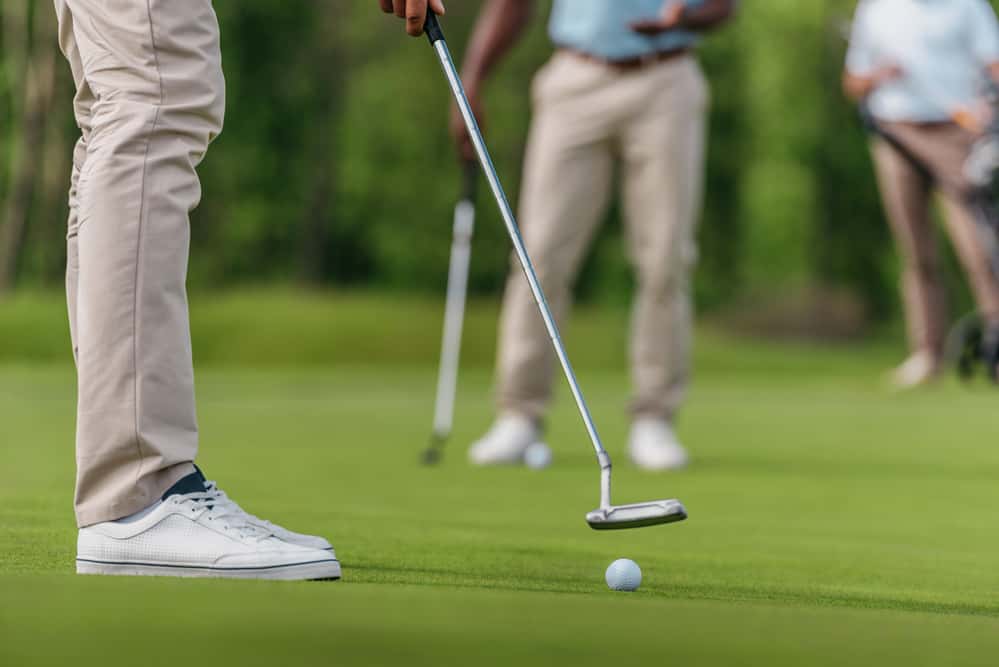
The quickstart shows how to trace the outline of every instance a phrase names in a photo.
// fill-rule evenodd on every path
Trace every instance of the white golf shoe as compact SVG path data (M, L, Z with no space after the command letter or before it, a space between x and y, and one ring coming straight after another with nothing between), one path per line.
M689 460L688 454L678 440L671 426L665 419L653 418L638 418L633 423L629 440L629 454L633 463L643 469L653 471L675 470L685 467Z
M212 483L209 488L198 471L184 478L170 489L157 504L133 516L82 528L78 533L77 572L83 574L242 578L286 580L330 580L341 578L341 568L332 549L316 548L319 539L296 534L247 514ZM306 537L314 547L291 540ZM281 538L279 531L291 537Z
M923 351L915 353L905 360L901 365L891 372L890 379L892 386L897 390L902 391L916 388L927 384L935 380L939 376L940 365L931 353Z
M310 548L333 552L333 548L329 541L322 537L294 532L270 521L262 519L254 515L247 513L237 504L228 497L225 492L218 488L217 483L212 480L205 481L206 492L214 495L217 503L230 503L234 510L243 513L249 523L269 532L276 537L286 542Z
M524 416L513 413L499 416L487 433L472 445L469 451L469 459L472 464L481 466L521 464L527 447L540 440L540 430L534 421Z

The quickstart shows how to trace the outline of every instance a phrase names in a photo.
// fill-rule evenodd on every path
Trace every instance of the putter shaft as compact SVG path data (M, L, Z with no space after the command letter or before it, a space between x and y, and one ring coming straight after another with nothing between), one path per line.
M495 199L517 256L540 312L557 357L561 366L599 462L601 471L601 507L611 507L611 493L610 486L611 460L602 443L566 352L554 318L524 244L520 231L473 112L436 17L430 14L427 21L427 34L436 53L453 94L487 180Z

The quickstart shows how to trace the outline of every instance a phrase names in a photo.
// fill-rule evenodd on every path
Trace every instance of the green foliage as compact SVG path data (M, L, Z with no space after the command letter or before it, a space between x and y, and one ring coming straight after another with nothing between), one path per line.
M386 294L382 292L301 290L276 287L267 289L240 289L192 295L190 306L196 366L306 367L339 366L375 361L398 366L434 366L439 360L443 302L433 294ZM65 301L60 293L23 289L4 301L0 313L0 365L26 362L72 364ZM626 365L628 317L623 307L586 303L572 312L567 343L574 365L583 369L620 369ZM843 347L834 364L823 365L824 356L810 360L813 352L830 346L813 344L781 348L782 362L776 363L771 343L759 342L758 361L751 369L774 376L806 368L817 377L874 365L888 366L892 359L890 332L884 332L880 348L872 343L866 348ZM465 317L461 354L462 365L491 370L494 362L498 300L482 297L470 300ZM695 365L699 373L750 369L744 365L752 356L728 353L732 341L718 333L721 327L705 322L698 330ZM744 340L738 346L744 353L752 343ZM861 353L877 350L875 358Z
M446 276L451 210L461 179L447 133L448 91L424 41L404 38L399 24L375 11L373 2L286 0L215 0L222 28L228 95L227 127L201 168L206 196L193 218L192 288L274 281L328 285L375 285L403 291L440 291ZM707 40L701 57L714 88L705 210L700 228L702 259L696 282L698 304L711 308L743 297L818 284L846 288L880 317L894 311L896 260L883 220L863 135L852 107L839 92L839 76L845 45L839 30L853 12L855 0L809 3L775 0L743 4L737 20ZM487 93L489 142L511 198L516 200L523 147L529 120L528 81L552 50L544 30L549 2L540 2L530 32L499 69ZM582 298L627 302L632 281L615 206L583 271L580 288ZM54 285L60 281L62 184L56 183L56 193L33 210L20 283ZM509 266L509 245L493 206L484 195L474 248L470 289L479 294L498 294ZM445 25L453 51L459 60L480 3L452 3ZM0 67L0 137L17 94L9 85L7 68ZM70 126L69 76L61 83L63 126ZM57 137L68 157L73 133ZM5 160L0 161L0 192L6 183Z

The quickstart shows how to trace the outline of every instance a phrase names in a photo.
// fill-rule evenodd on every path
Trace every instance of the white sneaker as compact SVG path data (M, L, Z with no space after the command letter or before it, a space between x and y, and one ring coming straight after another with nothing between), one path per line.
M228 497L226 493L217 487L217 483L211 479L205 482L206 492L215 495L216 502L231 504L234 511L243 513L249 523L265 530L281 540L290 543L314 549L328 551L335 556L332 546L328 540L319 536L297 533L289 530L279 525L246 512L241 507Z
M679 442L669 423L665 419L651 418L638 418L633 423L629 440L629 452L632 462L640 468L654 471L673 470L685 467L689 459L687 452Z
M77 573L85 574L242 578L292 580L340 579L341 567L332 551L312 548L284 540L254 521L234 503L216 490L169 493L158 504L126 520L106 522L80 529L78 536Z
M507 414L499 417L487 433L472 445L469 451L469 459L472 464L482 466L520 464L528 447L540 439L540 432L534 421L524 416L516 414Z
M939 364L933 354L924 351L913 354L891 373L890 380L895 389L900 390L912 389L929 383L936 379L939 373Z

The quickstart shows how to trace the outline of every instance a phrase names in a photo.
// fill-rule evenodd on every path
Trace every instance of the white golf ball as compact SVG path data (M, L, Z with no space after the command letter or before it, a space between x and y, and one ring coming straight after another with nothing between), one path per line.
M610 589L617 591L634 591L638 589L642 580L642 573L637 563L629 559L621 558L611 563L608 567L605 574L606 582Z
M524 462L530 469L541 469L546 468L551 464L553 457L551 449L545 443L539 442L535 442L526 449L524 455Z

